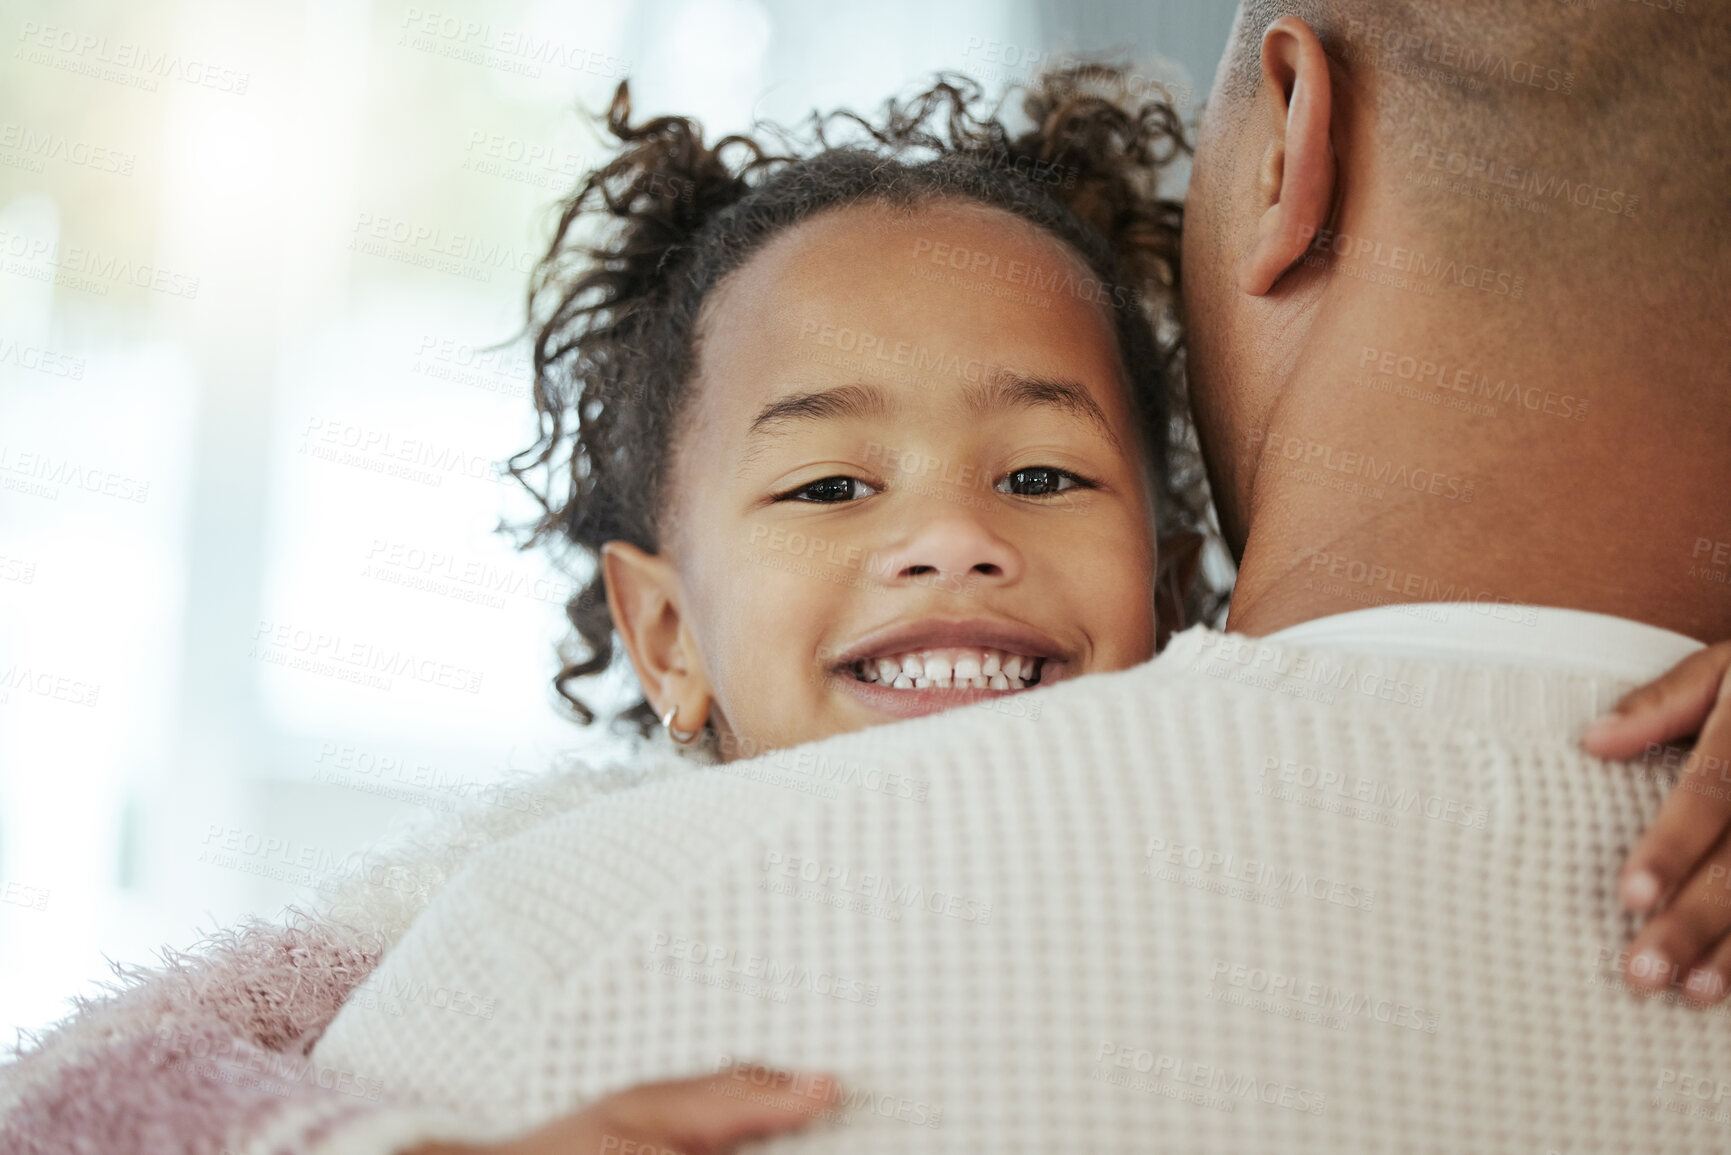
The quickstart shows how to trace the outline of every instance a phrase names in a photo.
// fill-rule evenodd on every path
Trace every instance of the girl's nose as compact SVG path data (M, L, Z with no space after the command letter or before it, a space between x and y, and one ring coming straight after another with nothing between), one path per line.
M984 519L963 510L945 510L925 518L900 544L886 552L884 571L892 583L930 582L948 584L965 582L1010 583L1020 578L1024 563L1020 551L987 525Z

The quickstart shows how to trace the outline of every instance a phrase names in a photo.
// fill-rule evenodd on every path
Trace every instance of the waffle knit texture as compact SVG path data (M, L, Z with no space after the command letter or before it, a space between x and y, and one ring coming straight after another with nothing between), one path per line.
M846 1092L808 1131L766 1144L775 1151L1562 1152L1721 1152L1731 1145L1731 1020L1667 994L1641 1000L1622 987L1618 959L1632 928L1613 895L1618 868L1670 785L1659 772L1584 757L1578 737L1630 684L1518 667L1363 657L1194 630L1148 665L652 783L560 814L474 856L385 957L369 987L401 997L401 1015L350 1001L313 1050L314 1060L376 1080L394 1102L447 1112L465 1139L512 1136L631 1084L718 1071L738 1058L840 1075Z

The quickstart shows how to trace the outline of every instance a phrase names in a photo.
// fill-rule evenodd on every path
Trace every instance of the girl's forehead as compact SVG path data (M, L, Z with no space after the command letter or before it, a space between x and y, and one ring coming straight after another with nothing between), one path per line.
M859 377L907 391L911 401L937 402L993 369L1078 380L1101 394L1102 409L1123 417L1123 373L1112 316L1112 287L1099 282L1079 255L1044 230L1003 210L969 202L939 201L909 209L872 205L830 211L786 230L730 275L706 301L701 329L698 404L718 418L717 405L733 410L760 404L765 396L799 384Z

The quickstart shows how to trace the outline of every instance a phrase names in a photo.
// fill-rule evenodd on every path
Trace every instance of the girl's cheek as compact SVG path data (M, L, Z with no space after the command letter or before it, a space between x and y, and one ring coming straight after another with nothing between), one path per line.
M739 595L723 605L722 612L735 616L725 633L730 640L730 652L715 664L725 672L714 691L735 731L739 757L748 757L825 736L821 729L822 696L828 692L827 669L820 661L819 646L843 610L821 596L823 583L804 573L743 573Z

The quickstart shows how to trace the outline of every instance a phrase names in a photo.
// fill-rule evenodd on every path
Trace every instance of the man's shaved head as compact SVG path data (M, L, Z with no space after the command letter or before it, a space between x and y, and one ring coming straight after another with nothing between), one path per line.
M1313 28L1331 59L1366 93L1395 179L1412 183L1430 218L1443 230L1502 236L1516 244L1575 247L1632 242L1698 251L1701 243L1716 248L1731 231L1731 19L1702 0L1243 0L1215 96L1230 125L1248 113L1259 84L1262 32L1280 16L1297 15ZM1642 220L1646 226L1607 236L1595 228L1570 226L1595 219L1588 210ZM1487 198L1507 211L1486 213Z

